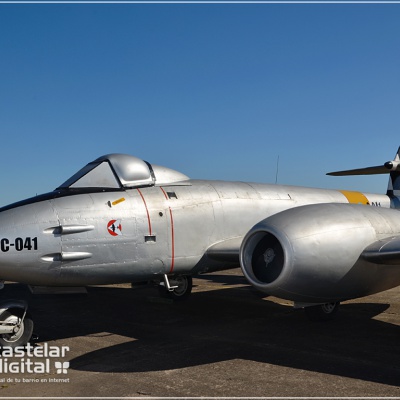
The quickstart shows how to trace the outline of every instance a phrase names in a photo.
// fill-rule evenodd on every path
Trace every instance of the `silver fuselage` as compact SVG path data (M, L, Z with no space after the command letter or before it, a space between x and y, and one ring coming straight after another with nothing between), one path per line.
M131 282L156 279L163 275L185 274L189 275L239 266L238 259L209 257L208 250L219 243L237 239L237 244L255 224L272 215L284 210L308 204L362 202L366 199L370 205L389 208L392 202L387 195L351 193L329 190L288 186L235 182L188 180L180 184L160 185L138 188L77 193L73 191L51 194L5 208L0 213L0 279L36 285L66 286Z

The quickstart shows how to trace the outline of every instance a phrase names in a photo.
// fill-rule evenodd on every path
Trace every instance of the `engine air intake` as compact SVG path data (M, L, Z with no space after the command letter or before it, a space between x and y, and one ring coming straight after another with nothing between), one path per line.
M283 270L284 262L284 253L281 244L275 236L267 232L258 242L255 246L251 261L251 265L253 273L257 280L264 283L271 283L277 279Z

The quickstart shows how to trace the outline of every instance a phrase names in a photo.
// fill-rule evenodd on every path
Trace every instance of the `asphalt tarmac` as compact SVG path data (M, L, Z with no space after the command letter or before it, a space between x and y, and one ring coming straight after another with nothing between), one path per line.
M177 304L159 297L157 288L146 286L133 289L128 285L88 287L87 294L32 295L25 286L9 283L1 296L28 299L38 338L31 350L32 354L0 356L0 397L183 397L400 397L400 288L342 304L336 320L326 323L309 323L302 310L294 310L288 302L256 293L246 282L238 269L203 276L194 280L193 294L189 300Z

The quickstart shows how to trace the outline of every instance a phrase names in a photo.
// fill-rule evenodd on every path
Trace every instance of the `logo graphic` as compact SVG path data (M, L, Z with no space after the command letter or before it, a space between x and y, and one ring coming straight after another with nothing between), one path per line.
M57 370L57 374L67 374L70 363L68 362L55 362L55 367Z
M29 343L25 346L19 346L15 347L3 346L0 354L0 383L2 378L1 374L49 374L55 369L57 374L67 374L71 363L63 361L52 361L55 359L60 359L65 358L70 350L69 346L50 346L46 343L41 346L34 346ZM42 378L49 382L69 382L69 378L64 379L56 378ZM24 378L23 382L40 382L35 378ZM13 378L9 378L8 382L14 382ZM20 382L19 378L15 378L15 382Z
M122 235L122 227L121 220L112 220L108 222L107 228L109 233L113 236L117 236Z

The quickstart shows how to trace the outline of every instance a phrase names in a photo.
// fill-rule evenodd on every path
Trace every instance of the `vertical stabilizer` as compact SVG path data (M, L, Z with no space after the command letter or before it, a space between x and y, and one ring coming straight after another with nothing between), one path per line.
M399 197L400 195L400 172L399 168L400 162L400 146L393 162L389 162L385 163L385 167L389 169L390 169L390 174L387 191L387 195L390 197Z

